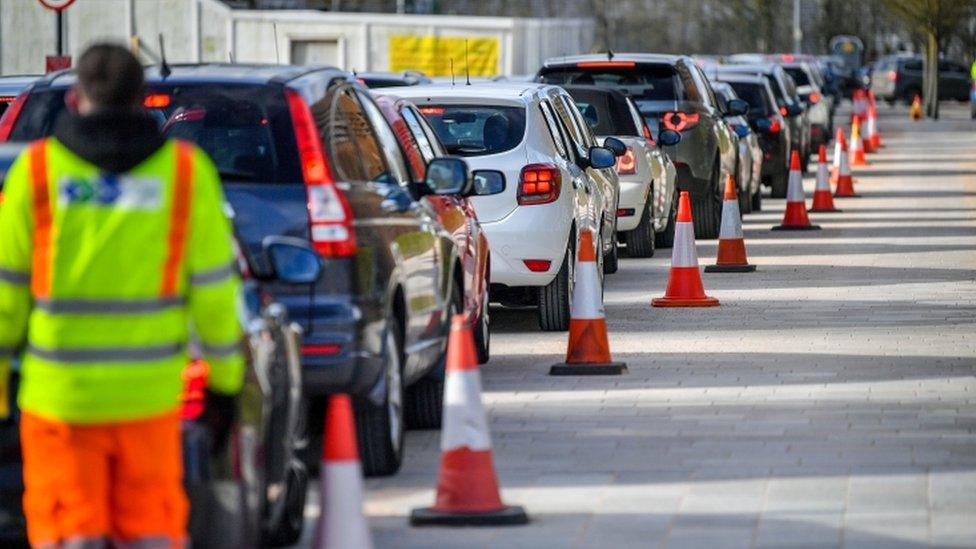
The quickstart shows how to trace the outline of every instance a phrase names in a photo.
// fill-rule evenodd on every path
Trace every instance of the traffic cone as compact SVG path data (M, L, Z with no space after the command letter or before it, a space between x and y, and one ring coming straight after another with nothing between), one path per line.
M864 132L862 136L862 148L865 153L873 153L874 151L871 141L871 137L872 129L875 124L873 118L874 116L872 111L872 107L868 104L866 116L864 119Z
M318 549L372 549L372 539L363 511L363 488L362 473L356 439L355 426L351 400L347 394L334 394L329 397L326 413L320 481L321 508L313 545Z
M834 193L834 197L841 197L850 198L859 197L854 190L854 184L848 160L848 156L846 148L842 148L840 155L840 166Z
M716 262L716 265L709 265L704 268L705 272L748 272L755 271L755 265L748 264L742 230L736 184L733 176L729 174L726 181Z
M772 228L772 230L820 230L819 226L810 224L807 212L801 174L799 153L794 149L791 156L791 165L788 183L786 207L783 220L781 224Z
M689 194L686 190L680 192L675 234L668 285L664 297L652 299L652 307L706 307L719 305L718 299L705 295L698 264Z
M910 119L916 121L922 119L922 110L921 99L920 95L916 94L913 99L910 110Z
M864 155L863 141L861 137L860 128L860 117L855 116L852 124L849 154L849 159L851 167L865 166L868 165Z
M865 91L859 88L853 91L852 96L852 104L851 121L853 122L855 118L862 118L866 115L867 101Z
M606 327L600 279L598 275L592 234L587 228L581 231L575 266L575 280L573 291L566 362L551 366L550 375L619 375L627 371L626 363L614 362L611 359Z
M830 176L830 183L835 184L837 183L840 171L841 162L841 158L847 155L847 144L845 135L842 128L837 128L835 138L834 153L832 161L832 166Z
M809 211L812 212L840 212L835 207L832 198L826 162L826 149L825 145L821 144L818 151L818 162L816 180L816 185L814 193L812 206Z
M883 147L880 136L877 120L877 109L874 92L871 90L868 90L870 122L869 126L871 146L875 151Z
M416 526L442 525L453 526L477 526L527 524L529 518L522 507L505 505L501 500L493 460L486 414L481 401L482 388L472 333L462 314L456 314L452 319L446 359L446 375L443 404L443 422L441 440L442 456L435 502L432 507L414 509L410 516L410 524Z

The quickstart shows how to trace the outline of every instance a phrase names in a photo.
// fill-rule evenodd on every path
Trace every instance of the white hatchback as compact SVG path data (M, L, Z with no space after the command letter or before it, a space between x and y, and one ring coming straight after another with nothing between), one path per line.
M616 196L608 196L605 173L613 167L617 158L605 147L587 146L593 137L571 97L559 87L532 83L481 83L473 85L436 85L397 88L385 91L416 103L449 153L464 157L472 170L490 169L503 171L507 188L500 194L470 198L491 247L491 301L520 305L537 303L539 324L543 330L566 330L569 324L575 250L581 229L589 229L595 236L597 258L601 263L605 250L615 248Z

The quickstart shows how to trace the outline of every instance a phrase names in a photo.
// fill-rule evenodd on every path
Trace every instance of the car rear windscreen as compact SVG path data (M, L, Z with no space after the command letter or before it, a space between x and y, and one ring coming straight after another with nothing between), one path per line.
M208 84L150 86L147 97L147 112L156 119L165 136L194 142L210 156L225 182L294 183L302 180L292 123L282 89L268 86ZM68 113L65 99L66 89L50 89L31 93L11 132L10 141L29 141L50 135L61 118Z
M425 105L419 109L429 122L447 151L451 154L462 156L477 156L501 153L515 148L523 139L526 123L525 107L462 105Z
M802 67L786 66L784 68L785 72L791 76L797 86L803 86L812 85L805 70Z
M542 82L559 85L571 84L582 85L593 85L612 88L624 92L633 98L641 110L646 106L642 103L657 101L674 101L681 100L681 84L676 72L672 66L664 64L642 64L631 66L600 66L586 67L576 66L544 68L539 76Z
M750 107L747 115L751 118L765 117L770 115L769 108L769 104L764 86L760 84L748 83L730 82L729 84L735 92L738 97L749 103Z

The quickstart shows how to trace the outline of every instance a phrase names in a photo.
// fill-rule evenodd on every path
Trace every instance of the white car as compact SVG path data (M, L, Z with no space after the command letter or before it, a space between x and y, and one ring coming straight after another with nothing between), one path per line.
M386 91L416 103L449 153L464 157L472 170L490 169L503 171L507 187L501 194L470 198L491 247L491 301L521 305L537 303L539 326L544 330L566 330L569 324L575 251L582 228L593 232L598 262L602 263L605 251L615 249L616 197L607 192L607 184L616 185L616 176L606 178L617 160L611 150L595 145L595 140L570 96L559 87L532 83L481 83L474 85L439 85L397 88Z
M677 209L676 171L673 163L659 146L674 146L682 138L680 133L666 129L659 132L657 143L652 140L650 131L632 98L615 89L597 86L579 85L562 86L574 99L584 118L604 145L618 155L616 169L620 182L617 230L620 237L627 245L627 252L630 257L652 257L656 247L672 247Z

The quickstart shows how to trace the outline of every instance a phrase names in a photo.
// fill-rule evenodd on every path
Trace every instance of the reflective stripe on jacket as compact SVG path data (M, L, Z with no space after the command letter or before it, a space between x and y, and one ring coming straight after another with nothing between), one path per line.
M232 267L231 227L222 209L223 199L217 172L208 157L191 144L171 140L128 173L108 175L70 151L53 137L33 143L14 163L7 176L0 216L0 378L5 381L13 352L24 349L19 406L41 416L77 424L140 419L170 411L178 404L182 369L187 363L187 343L192 329L211 367L210 387L218 392L235 393L242 384L241 327L237 316L240 282Z

